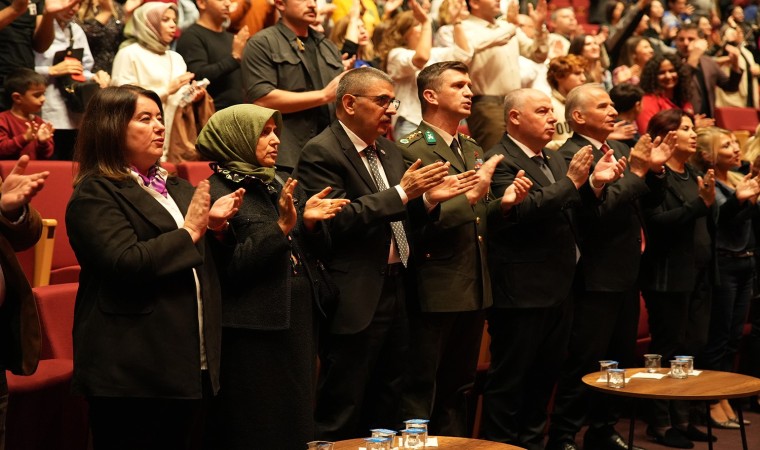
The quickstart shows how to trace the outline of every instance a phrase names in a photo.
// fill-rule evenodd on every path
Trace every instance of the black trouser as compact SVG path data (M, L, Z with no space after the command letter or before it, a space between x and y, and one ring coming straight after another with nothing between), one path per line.
M584 375L599 370L599 360L608 359L619 361L621 367L635 367L634 357L639 315L639 297L637 289L626 292L582 292L576 295L572 329L567 360L563 364L556 394L549 436L551 441L572 440L588 418L593 428L604 428L609 429L617 422L620 407L618 397L601 394L591 393L581 380Z
M485 311L449 312L436 313L413 311L409 313L410 335L409 354L401 404L401 419L421 418L430 420L430 434L465 437L468 433L467 426L466 403L462 388L472 384L475 378L485 316Z
M367 436L371 428L395 428L399 426L398 410L402 379L408 341L403 274L386 276L378 306L370 325L359 333L342 335L325 332L320 352L321 362L315 413L316 439L334 441ZM342 299L342 301L360 301L363 299Z
M566 348L572 320L572 302L569 297L563 304L547 308L492 308L488 316L491 339L491 362L484 394L484 434L486 439L527 448L541 448L547 417L547 407Z

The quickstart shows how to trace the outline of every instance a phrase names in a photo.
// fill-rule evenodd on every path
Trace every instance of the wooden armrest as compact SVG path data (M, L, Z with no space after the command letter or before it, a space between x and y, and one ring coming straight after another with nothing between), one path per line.
M35 287L49 285L52 263L52 259L54 250L55 232L57 225L57 220L53 219L42 219L42 233L40 238L35 245L34 250L35 259L34 264L34 270L32 286Z

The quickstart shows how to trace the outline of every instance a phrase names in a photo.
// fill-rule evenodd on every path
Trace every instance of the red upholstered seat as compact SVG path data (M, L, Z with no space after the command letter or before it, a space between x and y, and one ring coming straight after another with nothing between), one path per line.
M42 450L54 449L67 450L79 450L87 448L88 433L87 406L84 398L73 396L70 391L70 384L73 372L73 352L72 333L75 301L78 282L33 288L33 292L39 313L42 333L41 360L36 372L30 376L16 376L7 371L9 392L6 440L8 449Z
M742 130L747 131L754 134L757 127L760 122L758 115L758 110L753 108L725 107L715 107L715 118L717 126L723 128L733 131Z
M30 161L26 173L34 173L44 171L50 172L44 187L33 199L31 203L40 213L43 218L57 220L57 224L51 269L50 284L56 284L72 282L78 282L79 272L79 264L69 243L65 221L65 212L67 204L73 192L73 180L75 165L70 161L36 161ZM22 267L31 283L34 269L34 250L30 249L18 254ZM15 165L16 161L0 161L0 175L4 180Z
M206 179L211 176L213 172L209 166L209 162L205 161L199 161L197 162L184 162L177 164L177 175L182 178L190 182L193 186L197 186L199 182Z

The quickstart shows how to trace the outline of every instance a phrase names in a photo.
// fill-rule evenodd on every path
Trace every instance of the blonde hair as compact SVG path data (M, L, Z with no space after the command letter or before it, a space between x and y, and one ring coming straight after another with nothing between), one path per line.
M714 167L720 145L720 138L724 136L731 138L733 133L725 129L713 126L699 129L697 132L697 150L691 158L690 162L701 171L705 172L709 169ZM741 181L743 177L740 173L730 170L727 173L729 183L735 185Z

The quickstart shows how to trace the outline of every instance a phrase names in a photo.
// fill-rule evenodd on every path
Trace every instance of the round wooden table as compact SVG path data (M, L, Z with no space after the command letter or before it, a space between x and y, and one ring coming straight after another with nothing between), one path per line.
M760 393L760 379L736 373L704 370L697 376L690 376L685 379L675 379L668 376L661 379L639 378L632 378L626 382L625 387L619 389L607 387L606 382L599 382L602 372L594 372L583 377L583 383L595 390L610 394L629 397L668 400L716 400L746 397ZM740 427L743 449L748 450L742 410L737 407L737 416ZM634 431L635 415L632 411L629 433L629 448L632 448ZM643 367L625 370L626 379L639 372L647 372ZM712 450L712 428L709 419L707 422L708 448ZM666 368L662 368L657 372L664 375L670 371ZM709 402L706 402L707 414L709 418Z
M479 440L466 438L442 436L438 436L438 447L426 447L429 449L454 450L522 450L522 448L506 444L489 441ZM364 438L347 440L336 442L334 446L334 450L356 450L360 447L366 447Z

